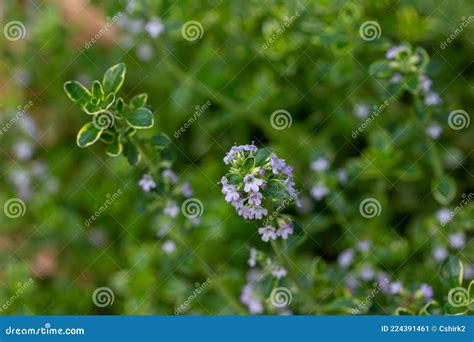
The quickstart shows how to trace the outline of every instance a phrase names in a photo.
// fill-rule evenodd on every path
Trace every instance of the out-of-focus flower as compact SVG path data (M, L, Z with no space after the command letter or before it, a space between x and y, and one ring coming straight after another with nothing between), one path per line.
M433 297L433 291L432 287L427 284L422 284L420 289L425 299L426 300L428 301L432 299Z
M311 163L311 169L314 171L325 171L329 168L330 164L328 160L324 158L319 158L317 159Z
M286 276L287 274L287 270L285 268L281 267L275 267L272 271L272 276L278 279L282 279L281 278Z
M366 119L369 115L370 111L370 107L368 105L362 104L356 104L354 108L354 115L358 118L362 120Z
M142 178L138 183L141 188L142 188L144 192L148 192L152 189L156 188L156 184L153 179L151 175L147 174L144 174Z
M173 218L174 218L178 215L179 211L179 207L177 206L176 202L172 201L168 201L163 211L165 214Z
M442 127L436 123L431 123L426 129L425 133L433 139L438 139L440 136L442 132Z
M460 233L456 233L449 235L449 241L452 248L457 249L461 249L465 244L465 236L463 232L458 232Z
M149 22L145 25L145 29L152 39L157 37L164 31L165 27L161 20L155 17L148 21Z
M322 183L318 183L311 188L310 193L313 198L317 201L320 201L330 193L330 189L323 184Z
M344 251L339 255L338 260L339 265L343 268L347 268L352 262L354 257L354 252L351 248Z
M175 251L176 247L176 246L175 242L171 240L168 240L164 242L162 246L163 251L167 254L171 254Z

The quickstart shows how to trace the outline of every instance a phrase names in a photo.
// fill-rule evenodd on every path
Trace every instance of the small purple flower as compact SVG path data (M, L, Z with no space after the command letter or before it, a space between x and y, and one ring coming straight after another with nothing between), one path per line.
M261 241L267 242L270 240L276 240L277 236L274 228L270 226L264 226L266 227L259 228L258 231L259 234L262 235L261 239L263 240Z
M364 104L356 104L354 108L354 114L357 118L362 119L366 119L368 116L370 112L370 109L368 105Z
M261 193L257 192L251 192L249 195L248 199L248 203L251 204L257 205L257 206L261 204L262 199L263 195Z
M256 266L257 258L257 250L255 248L251 248L250 251L250 256L248 262L248 263L250 267L254 267Z
M338 260L339 265L343 268L347 268L352 262L354 257L354 252L352 249L348 249L344 251L339 255Z
M434 92L431 92L425 95L424 104L428 106L436 106L441 105L443 101L441 99L438 94Z
M338 179L341 184L346 184L348 180L348 175L346 170L341 168L342 169L338 169L337 174Z
M317 159L311 163L311 169L315 171L325 171L329 168L330 164L328 160L324 158L319 158Z
M403 50L403 46L399 45L401 46L393 46L386 51L385 57L388 59L394 59L399 52L399 51Z
M262 302L259 297L255 294L254 288L252 284L246 284L242 290L241 296L240 297L240 301L248 307L250 313L253 314L259 314L263 312L263 306Z
M285 161L282 159L277 158L275 154L272 154L270 161L271 167L272 167L272 171L274 174L278 174L286 165Z
M465 236L463 232L458 232L460 233L456 233L449 235L449 239L451 247L455 249L461 249L465 244Z
M443 209L438 210L436 214L436 218L437 218L440 224L444 225L446 224L452 219L450 210L446 208L441 208Z
M259 187L263 184L263 180L256 178L255 177L253 174L249 174L244 177L244 184L245 182L244 191L246 192L250 192L250 191L254 192L258 192L259 191Z
M433 139L438 139L440 136L442 132L442 127L436 123L432 123L427 127L425 131L427 135L431 137Z
M367 266L363 268L362 268L360 272L360 278L366 281L373 279L375 275L373 268Z
M277 267L273 269L271 273L272 273L272 276L278 279L282 279L281 278L286 276L287 274L287 270L285 268L281 267Z
M168 240L164 242L162 246L163 251L167 254L170 254L174 252L176 248L176 245L174 241Z
M166 169L161 173L162 177L168 179L173 183L175 183L178 179L177 175L170 169Z
M310 193L313 198L318 201L320 201L330 193L330 190L323 184L317 184L311 188Z
M293 234L293 229L294 229L292 221L281 225L280 226L276 233L278 237L279 236L284 240L286 240L287 239L289 235Z
M145 29L150 36L151 38L155 38L159 36L164 30L164 25L159 18L153 18L146 24Z
M263 218L263 216L266 216L268 212L267 209L264 208L260 206L253 206L255 207L251 207L250 210L252 214L255 218L255 219L259 220Z
M389 287L390 294L394 295L398 294L402 291L403 287L402 283L399 281L398 281L390 284Z
M156 184L153 180L150 174L144 174L142 178L139 182L139 186L143 189L144 192L148 192L152 189L156 188Z
M448 251L443 247L439 246L435 248L432 253L435 260L440 261L444 260L448 255Z
M164 209L164 213L169 216L173 218L174 218L178 215L179 211L179 207L177 206L176 202L173 201L169 201Z
M188 182L184 182L181 187L183 195L186 197L191 197L193 194L193 190L191 186Z
M433 291L432 287L427 284L422 284L420 289L423 294L424 298L428 301L432 299L433 297Z
M265 175L265 169L261 168L259 170L259 175Z
M372 247L372 243L371 242L367 240L363 240L357 244L357 249L360 251L365 251L371 248Z
M420 78L421 84L421 88L423 92L427 94L430 92L431 88L432 82L427 76L423 75Z
M396 73L390 78L389 83L394 84L399 84L402 80L403 78L401 74L400 73Z
M233 146L223 159L225 164L228 164L232 162L237 154L241 152L247 151L248 152L255 152L259 149L254 145L242 145L240 146Z

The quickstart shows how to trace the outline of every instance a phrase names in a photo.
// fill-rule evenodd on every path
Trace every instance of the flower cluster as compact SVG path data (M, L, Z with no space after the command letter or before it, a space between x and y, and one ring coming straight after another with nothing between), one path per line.
M423 98L424 104L428 106L439 106L442 102L438 94L431 89L432 84L432 80L426 76L426 69L429 59L428 55L425 50L419 47L413 49L408 43L389 47L385 55L385 59L374 63L371 68L372 73L379 77L388 79L390 85L400 85L406 90L414 94L420 94Z
M224 163L230 166L229 173L221 178L222 192L225 196L225 200L235 208L237 214L248 220L260 220L268 215L273 202L282 201L290 197L297 198L297 193L294 187L293 168L286 164L285 160L278 158L271 148L258 149L254 144L249 145L233 146L224 159ZM278 230L270 225L266 225L258 230L264 241L274 240L280 235L284 240L294 231L291 221L279 219L280 226Z

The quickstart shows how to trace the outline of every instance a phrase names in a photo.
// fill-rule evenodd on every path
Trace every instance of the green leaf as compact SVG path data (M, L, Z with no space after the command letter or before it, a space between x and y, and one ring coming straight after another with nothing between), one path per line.
M121 87L124 81L125 77L126 68L124 63L120 63L113 66L106 71L103 78L102 83L103 89L105 94L116 93Z
M400 307L396 309L395 314L396 315L415 315L415 313L409 309L401 307Z
M391 76L392 72L389 62L384 60L379 60L381 61L374 62L369 68L369 73L377 77L383 78L387 78Z
M243 165L243 169L248 170L246 171L253 169L255 165L255 158L251 157L250 157L246 159Z
M460 260L456 257L450 256L442 263L441 273L442 277L441 278L444 285L448 288L452 288L457 287L462 285L463 275L463 266Z
M165 148L170 142L170 140L168 136L166 134L162 133L152 137L150 140L151 145L156 148L159 149Z
M262 190L263 194L267 197L273 201L283 200L284 199L288 197L288 194L284 185L278 181L273 179L272 179L268 181L266 188Z
M126 120L129 125L135 128L140 129L149 128L153 126L154 122L153 114L152 113L149 109L145 108L138 108L130 113L126 116Z
M468 292L470 300L470 303L474 303L474 280L472 280L469 285L468 288Z
M98 113L103 111L99 106L94 104L91 101L84 106L83 105L83 109L87 114L92 115L98 114Z
M80 130L77 135L77 139L76 141L78 146L83 148L93 144L94 143L98 140L103 130L95 127L92 122L88 122L90 123L85 124Z
M233 185L237 185L242 182L242 177L238 175L234 174L228 174L225 176L228 181L229 184Z
M112 94L107 95L103 102L101 103L100 107L103 109L107 109L114 103L115 99L115 94L111 93Z
M145 93L141 94L140 94L133 97L130 102L131 107L134 109L140 108L145 106L147 102L147 97L149 96Z
M269 147L265 147L267 148L259 149L257 152L255 156L255 166L261 166L265 164L271 156L273 153L273 149Z
M120 139L117 138L107 147L106 152L109 156L114 157L119 156L122 151L122 144L120 140Z
M78 104L81 106L83 106L88 103L92 95L91 94L88 89L87 89L80 83L76 81L69 81L64 84L64 89L67 95L73 102Z
M124 155L127 159L128 163L132 166L134 166L138 163L140 159L140 155L138 150L136 146L132 143L130 141L126 141L123 146L123 151Z
M448 205L454 198L456 194L457 190L456 182L452 177L448 176L443 176L438 179L433 180L432 185L433 196L437 201L443 205Z
M101 140L107 144L108 144L112 143L115 139L115 135L110 131L108 130L104 130L106 131L103 131L100 137L100 141Z
M92 84L92 95L94 98L102 100L104 97L104 91L103 91L101 83L99 81L95 80Z

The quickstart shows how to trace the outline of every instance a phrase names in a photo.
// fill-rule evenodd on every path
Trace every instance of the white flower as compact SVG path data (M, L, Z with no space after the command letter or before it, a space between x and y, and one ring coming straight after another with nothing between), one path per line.
M432 123L427 127L425 131L427 135L431 137L433 139L438 139L442 132L442 127L436 123Z
M144 174L142 178L139 182L139 186L144 190L142 191L148 192L152 189L156 188L156 184L152 178L151 175L147 174Z
M177 206L176 202L172 201L169 201L164 209L164 213L173 218L174 218L178 215L179 211L179 207Z
M244 191L247 192L251 192L249 191L257 192L259 191L259 187L263 184L263 180L256 178L255 177L253 174L249 174L244 177L244 184L245 182Z
M329 188L322 184L317 184L311 188L310 193L313 198L318 201L322 200L325 196L327 196L330 192Z
M267 242L270 240L275 240L277 237L275 230L276 229L270 226L264 226L266 227L259 228L258 231L259 234L262 235L262 241Z
M159 18L153 18L146 24L145 29L150 36L150 37L155 38L159 36L164 30L165 27Z
M330 165L328 160L324 158L319 158L314 161L313 161L311 165L311 169L315 171L325 171L329 168L329 164Z
M176 248L176 245L174 241L168 240L164 242L162 246L163 251L167 254L170 254L174 252Z

